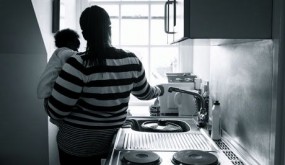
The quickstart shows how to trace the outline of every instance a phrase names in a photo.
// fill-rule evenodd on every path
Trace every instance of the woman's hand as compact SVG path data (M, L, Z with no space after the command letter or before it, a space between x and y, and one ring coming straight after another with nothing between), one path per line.
M161 85L157 85L157 86L160 90L161 92L159 96L162 96L164 93L164 87Z

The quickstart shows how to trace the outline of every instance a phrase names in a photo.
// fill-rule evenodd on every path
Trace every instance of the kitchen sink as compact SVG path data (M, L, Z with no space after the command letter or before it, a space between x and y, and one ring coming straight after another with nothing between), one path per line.
M129 118L131 119L127 119L123 127L124 128L130 128L135 131L144 132L186 132L190 131L191 128L189 124L184 121L171 119L142 119L138 118L134 119L135 118Z

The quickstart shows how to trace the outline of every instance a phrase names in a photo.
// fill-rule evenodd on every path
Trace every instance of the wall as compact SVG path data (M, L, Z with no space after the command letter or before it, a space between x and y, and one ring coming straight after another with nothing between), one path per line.
M53 33L52 32L52 4L53 0L32 0L33 5L40 28L47 52L47 59L49 59L55 49ZM76 30L78 22L79 22L77 18L76 6L78 2L75 0L61 0L61 16L60 29L69 28L75 30Z
M70 28L74 30L76 30L77 26L78 23L79 25L79 19L77 18L78 13L76 11L77 6L79 2L75 0L61 0L61 24L60 28L62 29L66 28Z
M52 1L54 0L32 0L32 2L34 10L40 29L42 37L44 41L45 46L47 53L48 57L50 55L55 48L54 43L53 34L51 28L52 30Z
M210 45L210 40L206 40L202 39L204 40L183 40L185 41L179 43L179 56L180 60L179 67L179 72L190 72L196 75L204 81L209 81L210 79Z
M202 44L194 44L193 49L193 54L194 62L193 66L194 73L205 79L209 75L210 85L210 96L211 100L219 100L221 104L222 114L222 127L232 144L243 151L243 153L252 164L257 164L270 165L272 139L272 112L273 60L274 48L273 40L226 40L222 42L212 42L208 45ZM212 43L219 44L214 46Z
M48 60L51 56L56 47L55 48L54 41L54 35L52 32L52 0L32 0L33 5L37 18L41 32L47 52L47 55L43 56L45 57L47 63ZM77 16L76 7L76 3L79 3L75 0L61 0L61 16L60 29L69 28L75 30L77 26L78 22ZM58 128L50 122L47 122L48 126L48 134L49 156L49 164L52 165L59 165L58 148L57 150L56 136ZM42 67L45 67L46 63L45 62Z
M52 31L52 0L32 0L33 5L37 18L41 32L44 42L47 53L44 57L46 61L43 65L42 67L45 67L47 62L55 48L54 41L54 39ZM48 128L48 132L49 160L49 164L52 165L57 165L59 161L56 140L57 127L51 123L47 121ZM41 102L42 104L42 100L38 100ZM46 117L48 119L47 114Z
M284 57L285 49L284 43L285 35L285 20L285 2L282 0L274 0L273 7L274 11L273 16L273 32L274 50L273 61L274 65L273 70L273 96L272 101L273 99L272 112L273 110L272 117L272 129L271 127L272 132L275 136L271 141L271 156L270 154L271 164L278 165L285 165L285 119L284 121L285 115L284 111L285 107L285 71L284 73L285 67L285 55Z
M284 30L285 4L283 0L273 0L273 20L272 24L273 28L273 40L265 40L261 41L253 40L238 40L226 41L218 46L208 46L210 51L207 53L200 44L194 45L194 69L194 73L207 73L207 69L201 67L202 58L196 58L205 53L205 59L210 58L210 89L211 99L218 99L221 101L222 113L222 127L230 138L230 142L242 150L244 155L252 162L249 164L276 165L281 165L285 164L285 122L284 118L285 100L285 78L284 69L285 65L284 46Z
M0 165L34 165L38 164L43 165L48 165L48 135L47 118L40 101L36 98L36 86L42 70L46 61L46 52L43 41L31 1L29 0L21 0L17 1L0 1L0 18L1 22L0 31L0 67L1 77L0 95L1 105L0 114L1 118L0 123Z
M195 43L193 44L197 46L193 46L193 61L195 61L193 64L193 70L194 74L198 75L203 81L209 81L210 79L210 52L211 48L209 45L209 43L205 44L206 43L200 44L202 43L196 44ZM205 42L207 42L206 40Z
M193 44L192 40L186 40L180 43L179 44L179 62L178 66L179 66L178 70L180 70L177 72L189 72L193 73Z
M33 5L41 32L47 52L43 57L46 61L41 67L45 67L48 60L51 56L56 47L55 48L54 41L54 35L52 32L52 1L54 0L32 0ZM78 22L77 16L76 7L77 3L79 3L79 1L73 0L61 0L61 16L60 29L69 28L75 30L77 26ZM57 127L50 122L47 121L48 127L48 132L49 160L49 164L52 165L59 165L58 148L57 150L56 136L58 129ZM38 78L36 81L38 82ZM41 104L39 108L41 108ZM42 68L41 73L43 70ZM39 101L42 102L42 100Z
M219 100L221 104L222 116L222 127L229 135L231 139L247 152L260 164L269 164L271 129L272 89L273 67L273 42L270 40L263 40L261 41L247 42L245 43L229 44L211 47L211 65L210 69L211 75L210 83L211 95L211 100Z

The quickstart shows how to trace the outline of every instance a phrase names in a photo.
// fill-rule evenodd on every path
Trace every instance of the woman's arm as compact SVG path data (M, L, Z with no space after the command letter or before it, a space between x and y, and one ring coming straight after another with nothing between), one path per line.
M133 91L132 89L132 94L136 97L141 100L149 100L157 97L163 94L163 88L156 86L151 86L148 82L145 75L145 71L143 66L141 62L139 60L139 68L140 68L138 72L137 73L137 77L135 81Z

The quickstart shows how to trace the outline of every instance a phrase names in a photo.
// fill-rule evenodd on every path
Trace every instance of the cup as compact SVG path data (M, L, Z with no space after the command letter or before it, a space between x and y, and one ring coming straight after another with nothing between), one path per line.
M175 92L174 98L174 102L177 106L178 108L178 112L179 116L192 116L196 114L196 110L195 101L193 95L185 94L186 93L181 93L177 92L176 94Z

